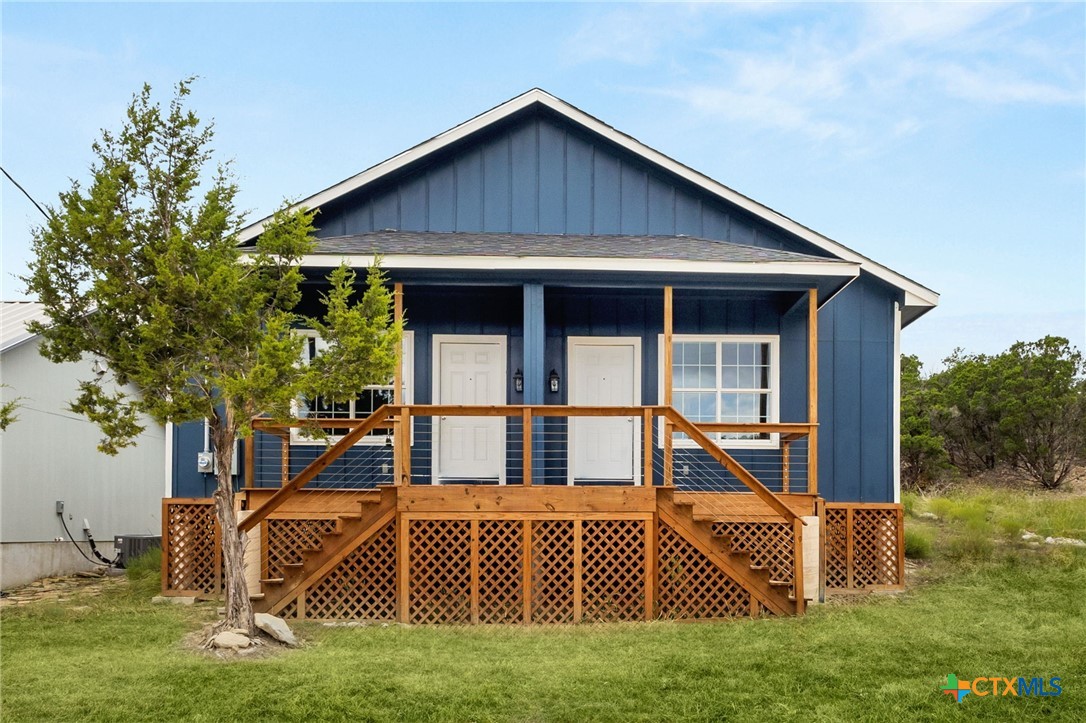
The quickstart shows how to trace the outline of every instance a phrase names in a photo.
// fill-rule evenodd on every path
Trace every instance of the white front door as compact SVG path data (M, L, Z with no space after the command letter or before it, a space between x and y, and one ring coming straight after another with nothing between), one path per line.
M504 336L434 335L434 400L438 405L504 405L506 401L505 365L506 345ZM505 483L505 417L470 417L443 415L434 419L434 459L433 482L485 481Z
M569 342L569 404L577 406L635 406L640 404L640 339L636 337L570 337ZM569 483L576 481L613 481L640 482L640 419L634 416L608 417L573 417L569 424Z

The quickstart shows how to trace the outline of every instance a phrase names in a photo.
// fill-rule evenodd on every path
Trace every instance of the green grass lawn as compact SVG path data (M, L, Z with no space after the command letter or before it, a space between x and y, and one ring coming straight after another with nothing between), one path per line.
M971 514L922 522L933 543L933 555L907 593L877 596L812 608L806 617L705 624L666 623L544 628L326 628L312 623L294 626L309 640L305 648L266 658L225 662L181 648L181 637L213 618L213 603L190 608L149 604L156 580L134 581L100 597L60 605L44 603L4 609L0 634L0 717L4 721L47 720L423 720L948 720L1086 720L1086 552L1020 545L991 515L992 548L978 551L950 549L959 536L970 535ZM938 691L948 672L960 677L1060 677L1064 691L1059 697L968 697L958 705ZM931 501L912 500L913 512L924 510Z

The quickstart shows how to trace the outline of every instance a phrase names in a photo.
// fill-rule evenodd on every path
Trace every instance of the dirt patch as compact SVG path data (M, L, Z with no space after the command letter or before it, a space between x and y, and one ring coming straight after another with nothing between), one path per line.
M276 657L283 654L306 647L306 643L298 634L297 629L292 629L299 641L298 646L288 646L261 632L253 638L249 647L238 649L209 648L208 642L215 634L221 631L221 623L209 623L198 630L191 632L182 639L180 647L184 650L201 657L225 661L258 660Z
M0 608L25 605L42 602L50 602L63 603L71 601L75 596L86 597L97 597L107 590L127 586L129 580L122 574L112 574L108 575L98 571L92 571L66 576L45 578L26 585L3 591L0 601Z

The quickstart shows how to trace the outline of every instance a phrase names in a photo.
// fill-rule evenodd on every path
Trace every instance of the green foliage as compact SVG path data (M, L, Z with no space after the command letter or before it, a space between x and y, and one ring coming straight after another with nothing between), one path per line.
M225 164L210 171L212 129L185 107L192 80L181 81L167 109L152 100L149 85L134 97L120 132L102 132L87 188L75 181L33 236L36 257L23 281L43 305L49 322L27 325L41 337L40 353L55 362L74 361L89 353L105 361L112 376L84 380L71 409L96 423L104 435L98 449L113 455L143 432L143 414L160 423L207 419L219 471L217 496L227 576L233 596L239 598L242 551L232 501L229 455L237 435L251 433L249 420L259 412L282 419L291 415L291 403L309 389L354 394L367 384L385 382L391 376L402 330L390 323L391 298L379 268L370 268L360 302L353 304L355 274L344 266L333 273L324 320L305 320L294 311L302 298L300 261L314 246L312 212L303 208L278 210L264 227L253 248L239 249L237 235L244 219L235 206L236 187ZM321 365L299 365L303 339L291 329L307 322L318 325L330 342ZM247 598L234 605L228 597L228 623L252 626ZM140 394L126 393L131 384Z
M6 430L8 426L18 420L17 412L21 405L23 397L18 397L9 399L0 403L0 431ZM10 385L0 384L0 389L8 389Z
M901 357L901 425L900 446L902 482L907 489L924 489L928 483L936 480L950 465L943 437L934 431L932 423L937 404L931 387L922 376L922 365L916 355Z
M992 363L992 358L985 355L969 355L958 349L944 361L947 369L932 376L927 384L932 405L932 428L934 433L943 439L950 463L967 475L995 468L999 462L1000 380Z
M1083 379L1086 370L1081 353L1062 338L1049 336L1038 341L1029 343L1018 342L996 359L997 372L1001 383L999 428L1002 451L1010 462L1045 488L1053 489L1062 485L1086 447L1086 390Z
M44 305L50 323L33 325L30 330L42 336L42 354L54 361L72 361L89 352L105 360L117 386L96 378L82 382L72 409L97 423L104 435L100 448L109 454L132 442L142 430L141 412L161 423L211 419L216 441L247 432L248 419L260 412L287 418L292 400L311 389L353 392L370 383L383 382L391 375L401 330L390 326L391 295L378 268L370 269L360 303L352 305L354 273L343 267L333 273L325 320L304 320L293 311L301 299L301 257L313 248L313 213L304 209L277 211L251 250L238 248L236 234L243 220L233 204L237 189L224 165L205 175L213 130L183 106L192 81L182 81L167 110L152 101L148 85L134 98L120 133L105 132L93 148L97 157L88 189L76 182L61 198L45 226L34 231L35 260L25 281ZM330 342L320 369L297 365L303 341L291 329L308 321L319 326ZM118 388L133 383L142 393L134 398Z
M930 533L925 530L911 524L905 526L904 534L905 554L907 558L921 560L925 560L930 559L933 555L933 539Z
M969 476L1007 462L1048 490L1062 485L1086 453L1086 364L1081 353L1062 338L1051 336L1031 343L1019 342L997 356L969 355L957 349L946 361L945 370L924 379L917 357L902 357L901 444L902 479L905 486L920 490L952 466Z

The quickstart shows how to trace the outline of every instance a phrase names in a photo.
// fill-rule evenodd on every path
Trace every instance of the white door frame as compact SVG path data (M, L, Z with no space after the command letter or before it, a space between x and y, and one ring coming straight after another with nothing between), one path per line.
M640 336L568 336L567 341L567 361L566 372L568 389L566 397L570 400L574 399L575 379L573 357L574 346L632 346L634 351L633 386L633 406L641 406L642 340ZM641 418L635 415L632 426L633 442L632 448L633 460L632 485L642 485L641 462ZM575 436L574 429L574 420L570 418L568 422L567 457L567 485L574 485Z
M495 405L505 405L507 401L507 372L508 356L506 335L436 334L431 335L432 356L432 394L431 399L433 404L440 404L440 389L441 371L440 364L442 343L477 343L498 344L500 348L499 356L500 360L499 377L501 381L501 399ZM431 484L435 485L440 484L439 467L439 444L440 440L439 419L435 418L431 420ZM499 441L501 461L498 480L499 485L506 485L507 462L506 455L506 418L500 417Z

